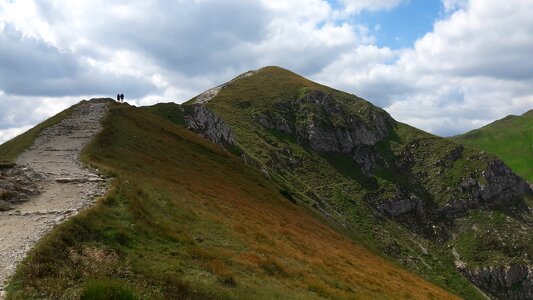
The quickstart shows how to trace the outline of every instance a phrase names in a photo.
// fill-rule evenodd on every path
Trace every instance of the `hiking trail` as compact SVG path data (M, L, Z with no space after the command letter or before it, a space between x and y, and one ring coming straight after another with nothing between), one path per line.
M14 205L12 210L0 212L0 300L5 297L4 287L6 282L29 251L39 240L55 226L94 203L95 199L102 195L106 192L108 184L105 180L93 171L85 167L80 160L80 153L82 149L102 128L100 122L107 110L107 100L93 100L83 102L75 107L70 115L59 123L42 131L29 149L22 153L15 163L24 170L30 170L34 174L38 174L41 179L36 181L38 189L38 195L32 197L26 202Z

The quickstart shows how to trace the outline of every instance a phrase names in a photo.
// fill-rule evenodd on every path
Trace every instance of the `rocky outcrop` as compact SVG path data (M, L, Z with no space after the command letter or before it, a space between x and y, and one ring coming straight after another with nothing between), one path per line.
M199 134L208 139L212 142L219 145L235 145L235 139L229 127L222 118L221 118L202 105L192 105L190 113L185 118L185 124L188 129Z
M500 160L494 160L489 162L486 169L481 174L481 178L468 177L461 182L455 189L457 194L466 195L466 198L454 199L446 203L443 207L439 209L439 213L449 216L447 217L464 215L469 210L483 206L500 205L516 199L522 199L525 195L533 193L531 188L527 182L515 174ZM513 207L527 212L528 209L526 204L518 205L514 202Z
M487 168L482 174L486 182L486 184L480 186L480 195L483 200L488 201L506 201L515 198L520 198L529 193L531 193L531 189L527 182L515 174L500 160L495 160L490 162L489 163Z
M376 207L381 213L385 213L390 215L394 217L410 212L415 211L422 215L424 210L424 206L422 200L416 196L412 194L407 197L400 194L393 198L388 201L377 204Z
M386 161L377 153L373 147L364 145L362 145L354 148L351 154L352 159L360 165L363 173L367 175L370 175L372 169L373 169L379 165L387 165Z
M533 299L533 268L529 266L517 265L513 265L511 266L489 267L473 270L462 268L459 269L465 277L469 279L473 283L480 288L489 293L494 297L498 299L517 300Z
M45 178L45 175L34 171L28 167L14 164L8 167L7 164L3 164L4 167L0 168L0 211L4 211L12 209L12 205L19 204L27 200L32 196L39 194L39 190L37 185L41 180Z
M385 112L377 108L365 112L368 114L365 118L357 114L349 113L334 97L321 91L315 90L302 97L297 102L296 115L300 116L300 120L296 121L296 131L298 140L302 143L309 145L312 149L322 152L334 152L349 153L359 146L364 145L374 145L388 135L388 134L394 126L394 120Z
M422 186L422 182L427 181L425 170L412 171L415 164L427 164L423 160L428 159L430 150L424 149L426 140L415 139L405 145L395 154L396 159L388 161L381 156L375 145L389 135L394 128L395 122L387 113L377 108L364 105L366 102L355 102L353 107L346 106L343 102L329 94L318 90L308 91L296 101L274 103L271 110L255 114L252 118L263 127L294 135L299 144L305 145L318 152L346 153L361 167L363 174L371 177L376 167L383 167L407 177L411 186ZM513 199L520 199L532 191L527 183L515 174L499 160L489 161L485 170L474 170L459 183L445 187L452 196L445 204L437 205L439 195L429 193L422 188L418 190L406 190L398 185L398 188L406 191L386 200L372 193L374 199L367 199L377 210L394 218L412 212L422 216L426 212L429 221L443 218L454 219L464 215L471 209L505 203ZM450 151L435 160L432 166L440 168L442 172L453 167L455 162L463 158L465 148L460 144L446 144ZM287 168L292 165L288 159L283 159L283 153L271 153L274 166L278 163ZM524 205L521 209L528 208Z
M344 153L348 154L361 166L363 173L369 175L371 170L380 164L386 163L372 146L388 135L395 125L395 121L385 112L375 107L365 107L365 117L351 111L340 101L329 94L318 90L313 90L293 102L282 102L274 103L272 111L264 111L253 115L252 119L263 127L294 135L299 144L305 145L317 151L322 152Z
M262 126L268 129L272 129L280 131L284 133L291 134L293 131L290 124L289 123L285 118L277 116L257 115L255 115L251 118L253 119Z

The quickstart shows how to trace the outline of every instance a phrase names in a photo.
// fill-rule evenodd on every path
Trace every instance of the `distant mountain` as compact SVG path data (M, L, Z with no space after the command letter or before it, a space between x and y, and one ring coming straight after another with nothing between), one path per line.
M462 144L471 146L497 155L515 172L530 182L533 182L533 109L520 116L511 115L487 125L479 129L473 130L464 134L452 137L452 139Z

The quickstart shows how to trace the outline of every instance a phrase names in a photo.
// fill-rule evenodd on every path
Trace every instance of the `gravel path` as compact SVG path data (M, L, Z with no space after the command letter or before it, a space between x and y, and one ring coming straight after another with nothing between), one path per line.
M0 212L0 299L4 298L3 288L8 277L12 275L18 263L22 260L33 245L56 225L93 203L95 199L107 191L107 184L99 175L84 167L79 158L80 150L101 128L100 121L108 108L105 101L92 100L82 103L76 107L71 116L58 124L43 131L38 137L30 149L26 150L17 160L17 164L27 166L36 172L44 175L45 179L38 182L40 194L6 212Z

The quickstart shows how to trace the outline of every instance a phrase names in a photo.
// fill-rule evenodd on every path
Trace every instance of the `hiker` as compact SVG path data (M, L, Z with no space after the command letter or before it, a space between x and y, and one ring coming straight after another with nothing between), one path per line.
M117 94L117 102L120 102L120 94Z
M124 102L124 94L120 94L121 103L122 102Z

